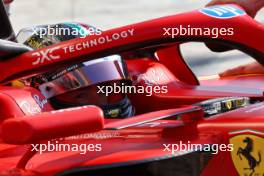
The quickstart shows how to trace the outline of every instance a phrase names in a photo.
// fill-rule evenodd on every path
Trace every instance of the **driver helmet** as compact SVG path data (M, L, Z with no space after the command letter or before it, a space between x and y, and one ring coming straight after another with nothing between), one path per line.
M126 118L134 115L134 108L126 94L122 93L111 93L107 95L106 93L98 90L110 86L123 86L131 83L127 71L126 65L121 55L111 55L105 57L77 64L64 68L39 75L37 75L23 81L26 85L38 88L41 92L50 102L55 109L60 109L85 105L95 105L100 107L104 112L104 116L107 118ZM79 23L59 23L61 24L45 25L34 27L34 30L28 28L21 31L18 35L18 40L26 45L31 47L34 49L38 49L79 37L84 37L88 35L100 35L101 31L95 27ZM52 35L48 32L57 30L57 33ZM47 30L45 35L39 35L44 33L40 30ZM62 32L67 30L67 34ZM61 28L62 33L58 32Z

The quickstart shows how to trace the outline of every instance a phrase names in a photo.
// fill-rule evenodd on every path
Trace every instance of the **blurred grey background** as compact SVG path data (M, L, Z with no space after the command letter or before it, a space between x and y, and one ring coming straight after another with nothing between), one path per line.
M21 28L37 24L55 23L69 21L78 21L92 24L100 28L105 29L111 28L159 17L183 12L203 7L208 1L208 0L158 0L88 0L14 0L13 6L11 8L11 20L17 32Z
M210 0L139 0L63 0L14 0L11 9L11 21L17 33L21 28L28 27L39 24L49 24L61 22L68 22L73 21L91 24L104 30L146 20L179 13L204 7ZM182 51L185 53L184 56L188 61L188 63L192 66L195 73L201 76L216 74L226 69L226 66L234 67L240 64L247 63L253 59L248 60L249 57L237 51L233 51L221 54L212 53L205 47L201 44L195 44L191 43L186 47L182 47ZM264 17L264 11L261 11L258 15L256 19L261 22ZM229 61L233 61L231 62L227 63Z

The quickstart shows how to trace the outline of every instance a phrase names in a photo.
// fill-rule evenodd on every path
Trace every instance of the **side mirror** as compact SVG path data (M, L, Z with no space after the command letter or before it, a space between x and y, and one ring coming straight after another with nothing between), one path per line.
M85 133L89 133L99 131L103 129L104 123L104 116L102 111L99 107L93 106L84 106L82 107L72 108L42 113L37 115L5 120L2 125L1 131L3 141L10 144L26 144L35 143L42 140L46 140L80 134Z

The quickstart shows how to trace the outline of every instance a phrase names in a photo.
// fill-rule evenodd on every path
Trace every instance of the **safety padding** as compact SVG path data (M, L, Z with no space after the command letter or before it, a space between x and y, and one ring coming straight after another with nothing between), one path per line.
M38 141L59 138L74 135L85 133L94 132L102 130L104 125L104 118L102 110L98 107L94 106L84 106L82 107L72 108L60 110L56 111L46 112L32 116L21 118L9 119L3 122L2 127L2 137L4 142L11 144L25 144L34 143Z

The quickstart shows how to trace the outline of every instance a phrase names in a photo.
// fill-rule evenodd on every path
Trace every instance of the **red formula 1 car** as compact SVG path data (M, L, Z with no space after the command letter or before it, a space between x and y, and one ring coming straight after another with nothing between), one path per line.
M0 151L0 176L15 175L52 175L65 176L74 175L97 176L136 175L145 176L196 175L209 176L264 175L264 106L263 102L264 75L251 75L235 76L223 78L211 77L200 81L183 59L179 45L193 41L204 42L213 50L219 52L236 49L247 54L261 64L264 64L264 46L261 41L264 41L264 27L247 15L241 8L234 5L224 5L211 7L182 14L174 15L127 26L106 31L100 35L66 41L56 45L33 51L22 45L4 40L0 40L0 80L1 84L0 91L1 136ZM37 89L29 87L18 88L10 86L10 82L31 75L40 73L117 53L122 53L128 66L129 74L136 84L146 87L150 84L168 87L168 92L153 93L151 97L143 94L133 94L129 96L137 112L136 116L126 119L105 119L101 109L95 106L83 106L75 108L55 110ZM1 38L5 39L13 33L7 19L3 13L1 21ZM58 150L62 145L66 147L74 144L75 150ZM192 28L200 28L203 32L185 32ZM220 29L217 37L210 29ZM186 30L180 31L183 26Z

